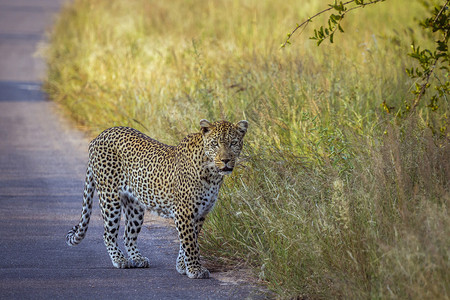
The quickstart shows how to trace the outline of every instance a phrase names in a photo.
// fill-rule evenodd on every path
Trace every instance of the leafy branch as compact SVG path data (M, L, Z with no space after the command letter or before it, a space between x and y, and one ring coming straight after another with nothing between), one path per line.
M441 5L434 6L429 13L430 17L424 19L419 24L429 35L434 42L434 46L429 49L422 49L414 44L411 45L413 51L407 54L417 61L420 66L405 69L409 77L416 80L415 84L415 88L412 92L415 96L412 101L405 101L405 107L399 110L395 115L399 117L405 117L412 114L421 102L426 92L433 86L435 93L431 95L429 103L426 107L433 112L439 109L441 99L445 99L448 104L448 96L450 92L450 70L449 66L450 58L448 45L450 33L450 11L449 6L450 0L443 0ZM291 38L295 32L301 28L305 28L312 20L321 15L328 12L332 12L329 16L327 25L314 30L314 34L310 39L316 40L319 46L324 40L329 39L332 44L334 40L334 35L337 31L344 32L341 23L345 15L351 11L369 5L384 1L386 0L353 0L344 2L335 0L333 4L328 4L329 7L317 13L295 27L292 31L288 33L285 41L281 44L281 48L291 44ZM443 126L429 125L434 133L440 131L442 136L446 130L446 114L444 114ZM388 105L385 101L380 106L388 113L390 113L396 108ZM423 0L423 3L426 7L430 1ZM433 79L437 80L431 85Z
M314 35L310 38L316 40L319 46L324 40L329 39L332 44L334 41L334 35L337 30L344 32L341 23L345 15L351 11L358 8L362 8L368 5L378 3L386 0L374 0L370 1L360 0L353 0L345 2L335 0L334 4L328 4L329 7L321 11L310 17L306 20L300 24L297 24L293 30L287 34L287 39L281 44L281 48L283 48L287 45L291 44L291 38L294 33L301 28L305 28L315 18L329 11L334 10L334 11L329 17L328 22L328 26L322 26L318 29L314 29Z
M439 108L438 103L438 99L444 97L446 98L450 91L450 84L448 80L449 69L448 64L450 59L448 45L449 40L450 24L449 22L450 18L449 0L448 0L441 6L435 6L431 12L431 16L419 24L426 30L430 30L438 35L435 45L435 51L427 49L422 50L413 43L411 46L413 51L407 55L417 60L420 67L406 69L408 76L413 79L417 78L421 83L415 82L415 90L412 91L416 96L411 106L407 106L405 110L413 113L420 102L426 91L430 86L430 80L437 67L447 73L447 80L444 82L439 81L434 87L436 91L431 97L428 106L433 112Z

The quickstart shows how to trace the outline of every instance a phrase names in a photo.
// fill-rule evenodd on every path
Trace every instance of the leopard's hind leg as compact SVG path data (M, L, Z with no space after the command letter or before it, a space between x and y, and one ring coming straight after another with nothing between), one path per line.
M131 188L127 186L121 189L121 198L123 209L125 215L125 219L124 242L132 267L144 268L149 267L149 261L147 257L142 256L140 252L137 247L137 237L141 230L144 219L145 208L141 205L138 199L134 196Z
M104 225L104 242L111 259L113 265L117 268L128 268L132 267L130 262L124 255L122 251L118 248L117 241L119 229L121 214L121 204L120 197L118 192L111 192L107 190L99 190L98 193L100 202L101 212L103 217Z

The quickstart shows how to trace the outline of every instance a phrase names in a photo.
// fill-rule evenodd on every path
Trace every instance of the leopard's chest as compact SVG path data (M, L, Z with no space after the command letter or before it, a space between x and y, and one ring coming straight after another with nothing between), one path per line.
M203 218L213 209L218 197L219 192L222 182L222 178L218 178L217 180L213 180L209 179L202 179L202 187L201 191L198 195L198 198L196 202L196 207L197 215L197 219Z

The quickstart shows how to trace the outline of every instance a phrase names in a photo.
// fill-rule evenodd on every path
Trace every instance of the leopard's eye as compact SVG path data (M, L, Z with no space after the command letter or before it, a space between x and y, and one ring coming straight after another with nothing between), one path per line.
M210 144L212 147L218 147L218 142L214 140L212 140Z
M230 146L235 146L239 143L238 142L237 140L233 140L232 142L231 140Z

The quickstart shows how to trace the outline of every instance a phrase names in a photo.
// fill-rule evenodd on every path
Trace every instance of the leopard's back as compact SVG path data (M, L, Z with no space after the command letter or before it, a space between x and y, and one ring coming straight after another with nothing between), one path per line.
M94 171L94 177L96 181L96 186L107 184L112 190L122 191L130 196L136 197L139 202L147 208L165 217L172 217L173 204L173 188L175 168L175 155L176 147L161 143L132 128L126 127L114 127L106 130L90 143L89 150L89 163Z

